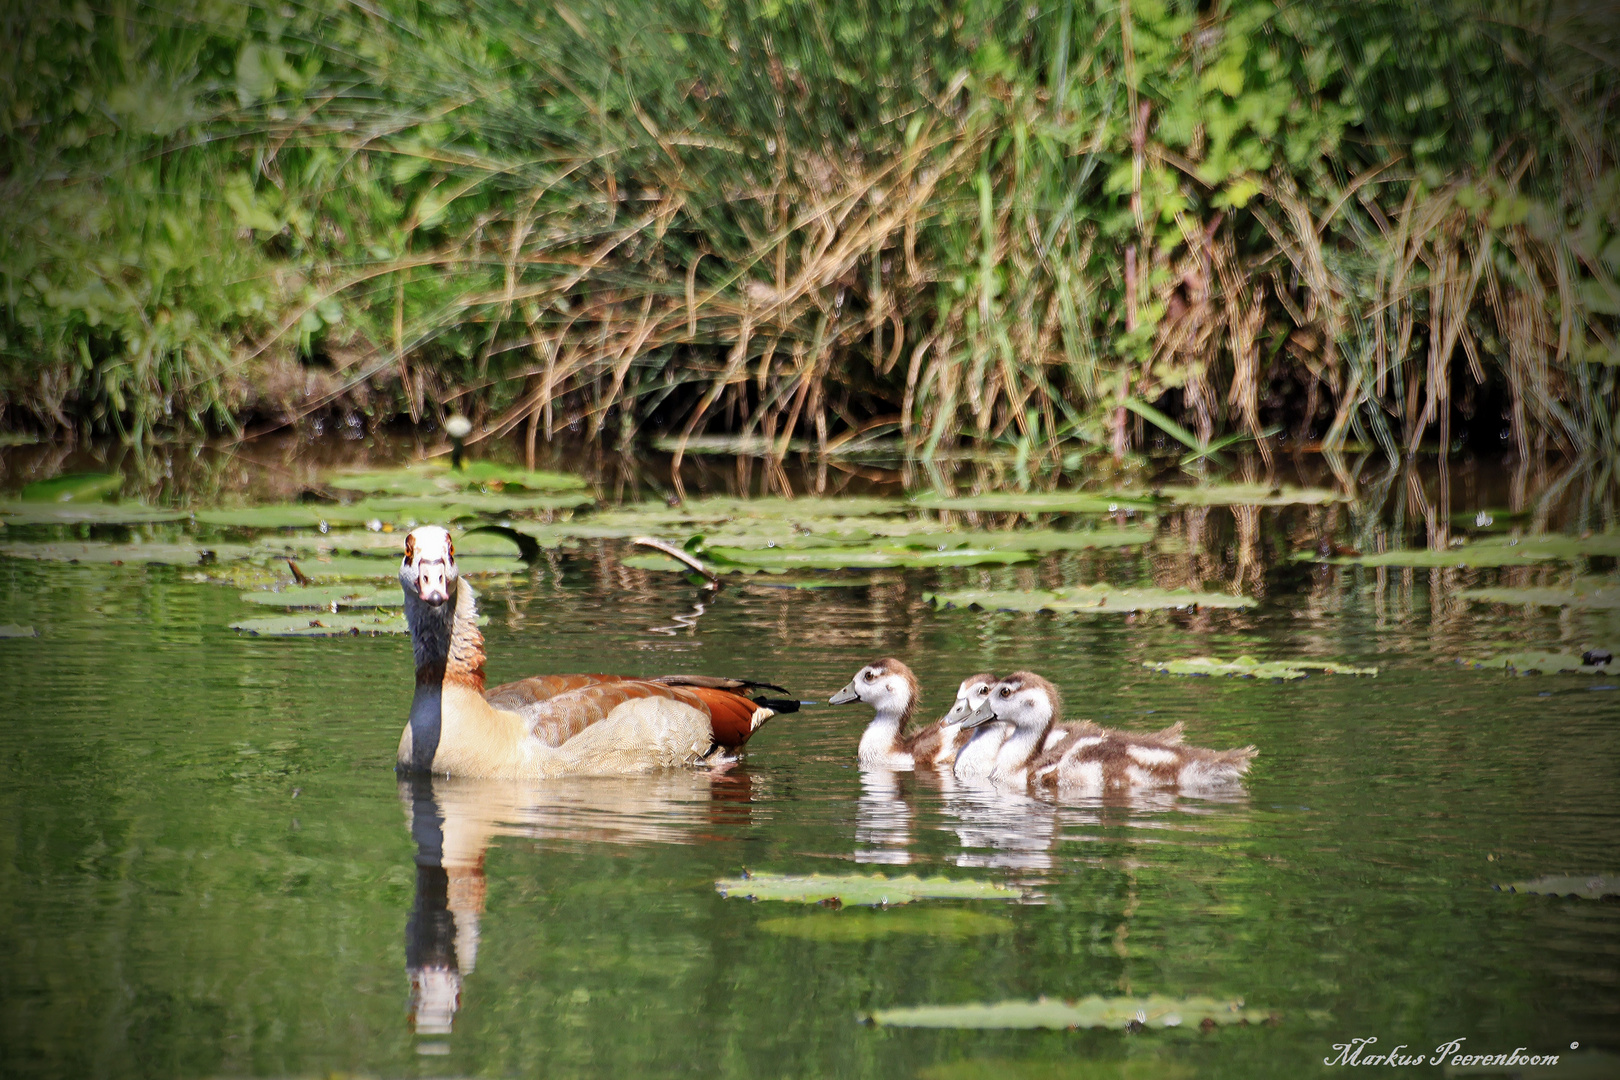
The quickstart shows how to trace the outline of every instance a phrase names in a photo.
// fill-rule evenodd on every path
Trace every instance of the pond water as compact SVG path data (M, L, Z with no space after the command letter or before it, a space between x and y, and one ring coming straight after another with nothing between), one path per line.
M1336 1073L1334 1046L1362 1036L1415 1054L1455 1040L1476 1053L1563 1054L1565 1075L1613 1075L1620 1051L1620 903L1496 891L1494 884L1620 868L1620 675L1509 675L1453 663L1503 642L1550 647L1616 634L1609 613L1460 604L1454 593L1481 572L1298 564L1278 557L1306 509L1184 511L1157 527L1177 540L1146 551L1053 552L1026 566L898 570L836 588L791 590L734 577L716 595L674 576L624 566L620 541L594 540L481 589L492 683L543 672L724 673L764 678L822 702L865 662L892 653L914 666L934 715L967 672L1036 668L1064 689L1070 714L1135 729L1185 721L1191 743L1261 750L1244 790L1216 800L1169 795L1059 803L854 767L864 707L813 707L771 720L729 771L531 784L395 780L393 754L413 688L408 642L398 635L314 640L242 636L227 625L253 612L234 589L190 580L182 569L0 560L0 623L30 624L40 636L0 641L0 956L0 1073L26 1077L433 1076L1291 1077ZM1242 999L1265 1023L1117 1030L960 1030L870 1024L875 1009L1090 996ZM1065 616L935 608L932 590L1170 579L1259 597L1252 609ZM715 881L742 873L937 875L1017 886L1019 898L840 908L723 896ZM1377 678L1322 674L1292 682L1157 676L1144 662L1202 655L1327 658L1379 668Z

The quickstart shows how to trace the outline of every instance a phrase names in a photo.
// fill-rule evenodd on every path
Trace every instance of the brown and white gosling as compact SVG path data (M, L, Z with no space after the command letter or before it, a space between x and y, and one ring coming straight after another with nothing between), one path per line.
M640 678L601 674L540 676L485 690L485 656L472 587L459 578L451 537L442 527L424 526L407 535L400 577L416 663L415 691L410 717L398 746L397 765L399 772L509 779L541 779L569 775L623 775L676 765L707 764L741 748L757 728L777 712L796 711L797 701L750 696L750 691L781 688L745 680L700 676Z
M962 723L969 730L994 722L1011 726L1001 742L988 778L998 784L1035 788L1054 788L1079 795L1151 787L1176 787L1187 791L1231 785L1242 777L1258 750L1252 746L1222 752L1182 744L1180 723L1155 733L1132 733L1103 728L1088 721L1061 725L1062 699L1053 684L1033 672L1018 672L1000 681L982 705Z
M951 767L959 750L971 734L962 729L962 722L987 698L997 678L989 673L978 673L962 681L951 709L939 719L913 731L906 731L920 701L919 683L907 665L895 658L885 658L863 667L849 684L829 698L829 704L838 705L859 701L872 705L876 713L861 738L858 750L859 763L866 768L912 769L920 765Z

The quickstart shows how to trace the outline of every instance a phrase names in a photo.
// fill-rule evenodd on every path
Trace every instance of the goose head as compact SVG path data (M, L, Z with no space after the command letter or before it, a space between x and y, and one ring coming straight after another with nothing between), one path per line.
M407 597L437 607L447 602L456 592L458 576L451 537L444 528L436 526L421 526L407 535L399 579Z
M941 721L947 725L963 723L990 695L992 690L999 680L992 674L987 672L973 675L963 680L958 689L954 704Z
M963 728L973 728L994 720L1007 722L1020 731L1039 731L1058 718L1061 713L1061 699L1056 687L1034 672L1017 672L995 684L983 702L963 722Z
M878 714L897 716L909 713L918 701L919 692L917 679L907 665L895 658L885 658L864 666L849 684L829 698L829 704L838 705L859 701L873 706Z

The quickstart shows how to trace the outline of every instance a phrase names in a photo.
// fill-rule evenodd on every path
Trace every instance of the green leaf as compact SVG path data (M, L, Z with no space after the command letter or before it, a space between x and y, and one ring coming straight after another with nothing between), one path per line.
M903 567L918 568L991 564L1010 564L1026 561L1032 556L1022 551L952 548L943 551L891 546L879 547L840 546L808 549L708 547L705 556L723 564L766 569L858 569Z
M97 501L116 494L121 488L123 479L121 475L98 473L74 473L28 484L21 490L20 499L26 503L60 503Z
M257 605L289 608L331 609L334 605L339 608L359 609L364 608L398 608L403 606L403 597L398 589L379 593L367 587L350 585L330 585L325 586L291 587L277 591L256 591L243 593L240 598L245 602Z
M1023 895L1018 889L993 883L937 877L924 879L911 875L889 878L879 875L791 875L760 873L737 878L717 880L715 884L721 896L806 903L836 902L845 906L892 906L910 903L919 899L1017 899Z
M165 542L113 543L92 542L16 543L0 544L0 555L38 561L106 565L151 565L195 566L209 562L248 558L252 550L242 545L223 544L211 545Z
M1162 674L1189 676L1220 676L1263 679L1294 680L1306 678L1309 671L1358 676L1377 676L1377 667L1356 667L1333 661L1304 660L1261 662L1250 656L1241 656L1232 661L1222 661L1212 657L1201 656L1183 660L1147 661L1142 665Z
M1010 512L1031 514L1046 513L1114 513L1120 511L1147 511L1157 508L1158 500L1141 493L1119 494L1084 492L1036 493L999 492L968 496L917 495L910 502L920 508L957 511Z
M381 614L351 615L322 613L245 619L231 624L230 629L261 636L296 637L328 637L409 633L404 614Z
M1261 1023L1272 1019L1267 1010L1245 1009L1242 999L1220 1000L1208 997L1171 998L1155 995L1139 998L1092 996L1073 1001L1063 1001L1043 997L1036 1000L875 1010L871 1015L872 1022L886 1026L977 1029L1088 1028L1123 1029L1134 1024L1149 1028L1198 1027L1207 1019L1216 1024Z
M1503 670L1517 675L1574 673L1579 674L1599 675L1612 673L1614 669L1612 664L1591 665L1586 663L1583 655L1567 653L1552 653L1527 650L1495 655L1488 658L1475 660L1464 658L1459 663L1476 669Z
M1554 896L1573 896L1593 900L1620 895L1620 873L1609 872L1600 874L1580 876L1546 876L1532 880L1496 885L1497 889L1507 892Z
M1605 578L1582 578L1568 585L1521 588L1485 588L1460 590L1457 595L1472 602L1573 608L1583 610L1620 610L1620 582Z
M1100 585L1059 591L1027 590L986 591L972 590L925 594L923 598L941 608L961 608L974 607L986 610L1021 612L1047 611L1068 614L1084 614L1186 609L1191 607L1212 608L1248 608L1258 603L1251 598L1222 593L1198 593L1182 590L1164 590L1145 588L1114 588Z
M0 506L0 520L9 525L136 524L184 520L192 516L189 510L156 508L134 503L99 503L89 502L43 503L2 502Z

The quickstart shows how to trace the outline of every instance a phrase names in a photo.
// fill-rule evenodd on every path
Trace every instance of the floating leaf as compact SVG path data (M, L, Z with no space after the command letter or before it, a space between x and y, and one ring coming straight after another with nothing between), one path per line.
M715 883L722 896L807 903L835 902L847 906L899 905L926 898L951 899L1016 899L1022 895L1018 889L992 883L939 877L924 879L912 875L890 878L879 875L788 875L761 873L734 879L721 879Z
M293 587L278 591L255 591L243 593L240 598L245 602L257 605L288 608L330 609L335 605L339 608L361 609L370 608L399 608L404 604L400 590L392 589L380 593L369 588L350 585Z
M945 593L925 594L924 598L941 608L966 607L1016 612L1099 613L1183 609L1193 607L1216 608L1243 608L1255 606L1257 601L1247 597L1221 593L1198 593L1182 590L1165 590L1146 588L1114 588L1100 585L1058 591L1024 590L988 591L964 590Z
M948 496L937 494L923 494L912 498L912 505L921 508L958 511L1006 512L1031 514L1046 513L1112 513L1125 510L1136 511L1152 510L1159 504L1158 500L1140 493L1118 494L1083 492L1057 492L1035 493L999 492L968 496Z
M1599 899L1610 896L1620 896L1620 873L1609 873L1581 876L1547 876L1528 881L1496 885L1497 889L1508 892L1555 896L1574 896L1587 899Z
M466 463L461 470L452 469L448 462L432 462L390 469L340 470L324 474L323 481L333 486L361 492L418 495L446 494L481 486L496 485L518 487L532 491L555 492L583 489L586 485L582 478L564 473L528 470L518 467L480 461Z
M1304 679L1310 671L1319 671L1325 674L1339 674L1361 676L1377 676L1377 667L1356 667L1331 661L1305 660L1262 662L1250 656L1241 656L1231 661L1222 661L1212 657L1202 656L1181 660L1143 662L1145 666L1161 674L1192 676L1224 676L1246 678L1290 680Z
M39 636L32 626L23 626L15 624L0 625L0 639L27 638L33 638Z
M1072 1002L1042 997L1036 1000L875 1010L871 1015L872 1022L887 1026L978 1029L1083 1028L1123 1029L1133 1025L1155 1028L1198 1027L1208 1019L1216 1024L1261 1023L1272 1019L1266 1010L1245 1009L1241 999L1223 1000L1207 997L1170 998L1156 995L1140 998L1115 997L1109 998L1093 995Z
M1024 551L984 550L969 548L954 548L942 551L921 548L893 546L875 547L837 546L811 549L705 547L702 554L718 563L766 569L921 568L988 564L1009 564L1027 561L1031 556Z
M70 502L66 503L18 502L0 502L0 517L7 525L138 524L184 520L191 516L191 510L158 508L133 503Z
M1545 674L1569 673L1588 674L1604 674L1612 671L1612 664L1586 664L1583 655L1576 654L1523 651L1503 654L1480 660L1460 659L1462 665L1480 669L1503 670L1520 675L1536 673Z
M217 526L259 529L294 528L310 528L364 525L373 515L358 505L348 507L326 503L282 503L253 507L200 510L196 512L196 519L199 523Z
M295 637L329 637L407 633L409 629L403 614L379 614L356 615L323 613L319 615L305 614L245 619L231 624L231 629L262 636Z
M1321 505L1344 500L1344 496L1329 489L1315 488L1300 488L1254 484L1231 483L1189 487L1167 487L1162 489L1163 496L1182 506L1264 506Z
M819 913L764 919L757 924L759 929L774 935L821 941L864 941L896 935L921 935L958 938L986 936L1010 932L1014 924L1008 919L962 909L908 908L896 911L877 911L865 910Z
M1585 610L1609 610L1620 609L1620 583L1611 579L1587 578L1578 580L1567 586L1548 586L1524 588L1487 588L1460 590L1458 596L1476 602L1575 608Z
M64 542L0 544L0 555L51 562L70 562L104 565L146 565L151 564L184 566L246 558L254 553L247 546L232 544L200 545L185 543L149 542L139 543Z
M1310 552L1296 555L1295 559L1345 565L1419 567L1501 567L1595 556L1620 556L1620 532L1608 532L1579 537L1545 534L1518 537L1493 535L1440 550L1418 549L1324 558Z
M114 495L120 490L123 480L122 475L99 473L74 473L28 484L21 490L20 497L23 502L47 502L54 503L77 502L93 502Z

